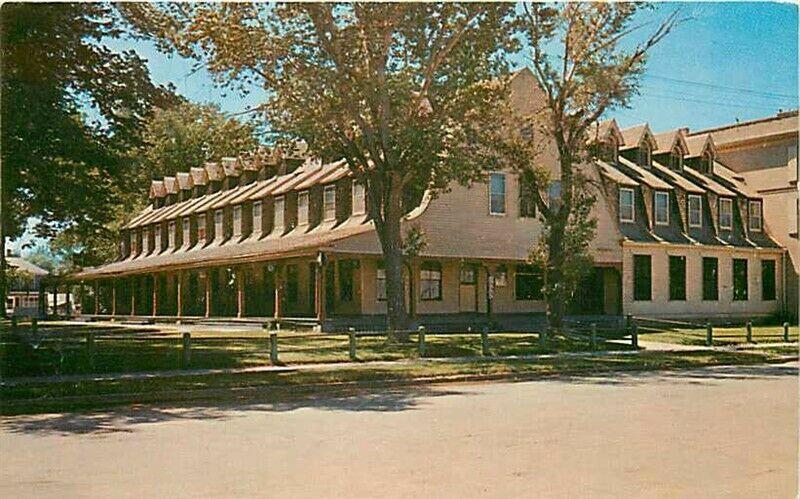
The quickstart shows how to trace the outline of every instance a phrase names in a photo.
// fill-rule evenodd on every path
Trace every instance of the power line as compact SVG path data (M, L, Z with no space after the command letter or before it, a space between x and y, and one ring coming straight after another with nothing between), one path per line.
M698 86L709 88L726 90L728 91L758 95L768 98L797 99L797 95L779 94L781 93L761 91L745 88L719 85L701 82L685 80L657 75L646 73L645 77L657 79L672 82Z
M736 103L728 101L713 101L701 99L697 99L688 97L680 97L673 95L669 95L650 93L641 93L641 97L648 97L664 99L676 101L686 102L711 105L723 107L734 107L750 109L761 109L775 111L778 106L770 106Z

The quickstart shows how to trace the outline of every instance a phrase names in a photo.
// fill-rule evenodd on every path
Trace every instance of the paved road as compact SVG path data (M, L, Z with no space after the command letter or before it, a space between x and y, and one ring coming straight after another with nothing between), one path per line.
M0 437L0 496L5 497L232 497L705 497L796 497L798 396L797 363L779 366L733 367L669 373L651 373L513 383L462 384L364 393L338 398L330 397L283 403L251 402L228 407L201 406L128 409L114 412L3 419Z

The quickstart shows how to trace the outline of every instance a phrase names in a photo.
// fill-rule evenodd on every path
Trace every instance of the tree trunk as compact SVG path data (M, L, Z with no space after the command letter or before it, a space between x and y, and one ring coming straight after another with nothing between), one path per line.
M547 271L545 276L547 289L546 299L547 305L546 314L549 327L553 329L558 329L562 326L565 307L565 302L563 277L564 231L563 225L558 222L551 227L548 243L548 252Z
M7 318L6 308L7 290L7 277L6 268L7 264L6 259L6 248L4 231L0 230L0 298L2 301L2 311L0 317ZM0 224L2 224L1 220Z

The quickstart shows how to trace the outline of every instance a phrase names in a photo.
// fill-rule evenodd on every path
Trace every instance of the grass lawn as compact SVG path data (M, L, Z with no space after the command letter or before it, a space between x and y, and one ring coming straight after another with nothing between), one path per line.
M461 381L496 378L529 379L544 376L583 376L600 375L614 377L619 373L653 370L695 368L718 365L748 365L786 360L780 353L768 351L711 351L665 352L652 351L631 355L620 353L603 356L579 355L522 360L443 362L417 360L392 366L368 364L343 368L327 368L302 371L207 375L129 380L88 381L75 383L62 382L0 387L0 414L15 414L83 410L138 403L155 403L208 400L217 403L255 397L288 397L383 383L417 384L428 382Z
M180 369L182 364L182 337L174 328L148 328L44 323L38 331L47 335L46 339L33 339L27 334L0 333L0 377L36 376L99 373L122 373ZM225 331L200 330L192 332L191 368L237 368L270 365L268 333L259 331ZM348 336L282 331L278 337L279 362L286 364L333 363L349 361ZM589 351L587 342L558 337L552 339L542 348L536 334L494 333L489 336L489 354L493 356L517 356L547 353ZM357 360L362 361L413 359L419 357L416 334L409 343L398 343L379 336L362 336L357 338ZM480 334L430 334L426 335L426 358L481 357ZM624 350L632 348L624 344L606 343L599 339L597 350ZM84 334L95 332L93 356L89 351Z
M661 332L643 333L639 335L640 340L685 345L706 345L706 330L702 328L694 329L683 329L677 328ZM733 345L746 343L746 331L744 326L737 327L713 327L713 345ZM783 341L783 326L752 326L752 337L753 343L778 343ZM799 328L794 326L789 328L789 339L794 342L798 341Z

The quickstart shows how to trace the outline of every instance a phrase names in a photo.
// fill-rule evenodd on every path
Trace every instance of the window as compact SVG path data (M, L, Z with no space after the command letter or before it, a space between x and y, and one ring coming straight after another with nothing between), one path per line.
M675 147L671 152L670 161L670 169L677 171L681 171L683 167L683 153L679 147Z
M534 218L536 215L536 205L532 183L523 176L519 176L519 217L524 218Z
M551 210L557 210L560 205L561 198L562 194L562 188L560 180L550 182L548 190L548 205Z
M189 217L184 217L182 220L182 241L183 245L188 245L191 241L191 221Z
M442 290L441 286L442 280L442 276L441 265L437 262L423 262L421 267L420 276L420 296L421 300L442 300Z
M725 229L729 230L732 228L733 208L733 201L729 198L719 198L719 224L721 229Z
M354 276L357 265L357 260L341 260L337 262L338 266L339 294L340 301L349 302L353 301L354 293Z
M168 238L168 247L170 248L174 247L176 241L177 229L177 225L175 220L169 222L168 227L169 225Z
M286 298L289 304L297 304L299 301L299 270L297 264L290 264L286 266L286 282L285 286L286 292Z
M309 195L308 191L303 191L298 194L298 225L304 225L308 224L309 218Z
M733 259L733 301L744 301L748 300L748 276L747 259Z
M639 145L638 151L638 165L650 168L651 165L651 154L650 143L644 142Z
M198 214L196 219L197 227L197 232L198 242L201 244L205 243L206 239L206 221L205 214Z
M619 216L621 222L634 222L635 215L634 214L634 189L622 188L619 191Z
M767 301L776 300L776 264L775 260L762 260L762 300Z
M352 187L352 211L354 215L363 214L366 212L365 197L365 185L360 182L353 182Z
M234 235L238 236L242 234L242 205L235 205L233 208L233 231Z
M647 301L651 300L651 292L652 272L651 259L650 255L634 255L634 301Z
M706 150L703 154L701 159L702 163L701 168L704 173L713 174L714 158L713 154L710 150Z
M702 227L702 197L698 195L688 195L688 223L690 227Z
M142 229L142 252L145 254L149 253L150 249L150 233L149 229L145 227L145 228Z
M224 236L224 223L223 225L224 219L224 214L222 209L216 210L214 215L215 221L215 239L221 240Z
M460 273L460 284L472 285L476 284L477 280L477 269L475 265L470 264L462 265Z
M159 224L154 227L154 248L156 253L160 252L162 248L161 233L161 225Z
M331 221L336 219L336 185L329 185L324 188L324 204L323 221Z
M530 265L517 265L515 271L515 300L543 300L543 295L542 290L543 282L541 273L534 267Z
M496 214L500 215L506 213L506 178L504 173L490 173L490 183L489 204L490 214Z
M505 266L501 265L496 268L494 274L494 283L495 287L505 287L507 284L507 270Z
M262 227L262 201L254 201L252 206L253 226L253 231L260 231Z
M273 225L276 232L282 232L284 228L284 218L285 198L281 196L274 199L274 220Z
M682 301L686 300L686 256L669 256L669 299L675 301Z
M130 234L130 242L131 254L135 256L138 252L137 241L137 232L135 231L131 231Z
M757 231L757 232L762 230L762 205L760 201L749 201L749 219L748 223L750 231Z
M618 148L619 148L617 140L615 137L611 137L610 139L604 142L601 147L601 159L602 159L611 163L616 163L618 158Z
M709 257L705 257L702 259L703 295L703 300L710 301L714 301L718 300L718 262L717 258Z
M383 261L379 261L377 265L376 276L376 299L379 301L384 301L387 299L386 282L386 276L385 265Z
M669 193L667 192L655 191L655 225L669 225Z

